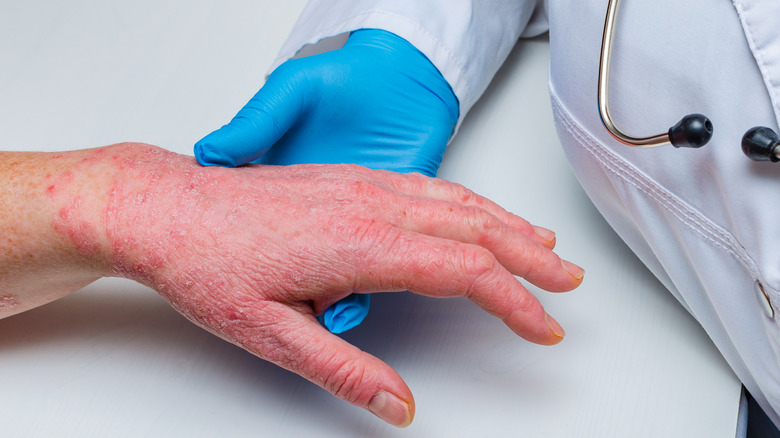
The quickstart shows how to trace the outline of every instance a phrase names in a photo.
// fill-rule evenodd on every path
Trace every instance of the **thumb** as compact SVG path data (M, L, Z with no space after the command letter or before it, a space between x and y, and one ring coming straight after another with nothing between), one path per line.
M310 94L309 85L297 77L304 77L297 74L294 63L288 61L273 72L265 84L228 124L209 134L194 145L194 154L200 164L205 166L214 165L233 167L243 165L260 158L275 143L280 139L302 114L305 107L305 98Z
M381 419L397 427L407 427L414 417L414 400L410 390L399 375L388 365L376 357L364 352L340 338L330 333L316 321L312 315L305 315L280 303L272 303L266 310L274 314L275 325L265 326L260 336L249 336L249 345L242 343L244 347L261 357L300 375L345 401L368 410Z

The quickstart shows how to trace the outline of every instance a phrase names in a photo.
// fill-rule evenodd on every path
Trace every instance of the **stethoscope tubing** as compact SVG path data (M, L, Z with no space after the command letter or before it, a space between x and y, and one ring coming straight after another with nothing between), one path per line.
M598 83L598 102L599 114L602 121L607 130L617 141L630 146L643 148L660 146L670 144L669 137L666 133L648 137L632 137L622 132L616 125L612 119L610 112L609 101L609 90L610 68L616 18L620 0L609 0L608 8L605 20L600 57Z
M687 115L665 133L648 137L634 137L626 134L618 128L611 117L609 103L610 69L615 27L620 0L609 0L602 38L598 79L598 103L599 115L606 130L617 141L628 146L640 148L647 148L671 144L675 147L698 148L708 143L712 136L713 130L712 122L704 115L695 113ZM742 150L746 156L755 161L763 161L780 162L780 135L767 127L757 126L747 131L742 139Z

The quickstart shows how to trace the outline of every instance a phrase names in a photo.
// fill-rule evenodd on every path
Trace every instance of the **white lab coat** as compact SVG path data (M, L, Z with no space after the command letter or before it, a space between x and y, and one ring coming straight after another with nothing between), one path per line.
M777 130L780 113L780 35L775 28L780 16L780 2L765 0L655 0L651 2L626 1L621 5L612 63L611 102L613 117L620 128L636 137L664 132L687 113L705 113L714 123L714 139L703 149L632 149L613 140L601 125L596 105L599 52L607 0L554 1L493 0L489 2L437 0L344 0L337 2L314 0L307 6L272 68L298 53L306 45L359 28L382 28L404 37L429 57L451 84L461 104L461 120L477 100L519 37L538 35L549 28L551 46L550 91L560 139L578 177L591 199L617 232L702 325L738 376L775 423L780 425L780 343L777 309L780 299L780 207L773 201L780 193L780 164L754 163L743 156L739 145L745 130L762 124ZM766 295L756 294L755 283L760 282Z

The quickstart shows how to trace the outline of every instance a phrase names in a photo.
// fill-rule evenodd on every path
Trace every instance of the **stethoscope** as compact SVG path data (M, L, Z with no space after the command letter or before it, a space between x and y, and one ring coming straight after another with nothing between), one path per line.
M609 133L618 141L629 146L642 148L653 147L671 144L675 147L699 148L708 143L713 134L713 124L707 117L701 114L690 114L685 116L665 133L652 136L639 138L628 135L619 130L611 118L609 106L609 72L617 11L620 0L609 0L602 41L599 69L598 90L598 104L601 121ZM772 129L765 127L754 127L746 132L742 140L742 149L746 156L755 161L780 161L780 137Z

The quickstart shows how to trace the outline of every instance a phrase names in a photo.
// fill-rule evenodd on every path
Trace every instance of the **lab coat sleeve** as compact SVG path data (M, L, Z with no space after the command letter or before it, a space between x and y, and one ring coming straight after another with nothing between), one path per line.
M270 72L288 59L331 49L344 41L348 32L362 28L376 28L393 32L411 43L432 61L452 87L460 103L460 122L487 87L492 78L509 53L519 37L539 35L547 30L546 3L542 0L493 0L489 4L475 0L428 0L424 1L406 0L344 0L336 2L325 0L312 0L306 6L272 66Z

